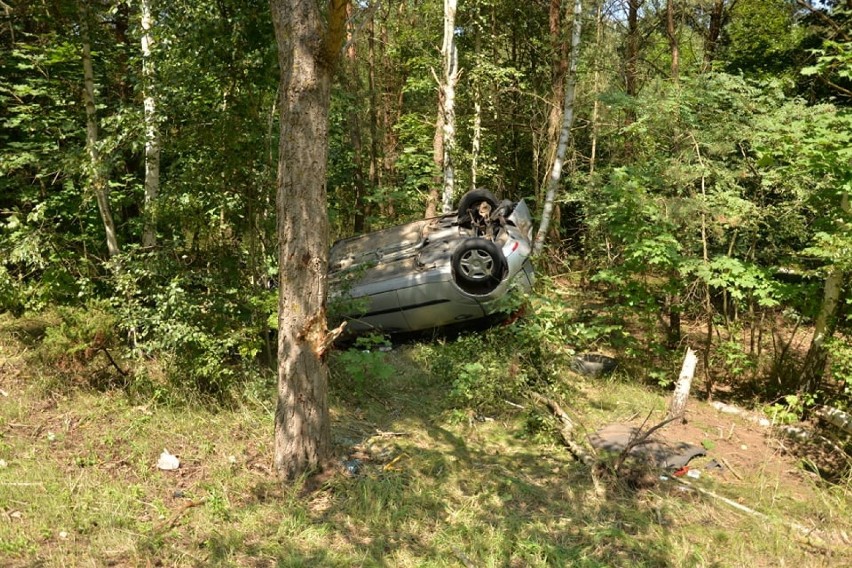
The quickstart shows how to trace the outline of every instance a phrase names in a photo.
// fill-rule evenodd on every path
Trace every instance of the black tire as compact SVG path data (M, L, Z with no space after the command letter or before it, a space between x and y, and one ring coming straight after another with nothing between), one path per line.
M452 256L452 271L456 284L463 290L472 294L486 294L494 290L501 282L507 270L506 261L496 244L489 240L481 238L470 238L465 240L457 247Z
M457 212L459 226L469 228L472 224L474 220L483 221L481 214L479 212L480 205L484 202L489 204L491 211L497 207L498 202L493 193L486 189L476 189L468 192L460 199Z
M610 373L615 370L618 364L616 359L601 354L589 353L576 356L570 363L571 369L583 376L595 377Z

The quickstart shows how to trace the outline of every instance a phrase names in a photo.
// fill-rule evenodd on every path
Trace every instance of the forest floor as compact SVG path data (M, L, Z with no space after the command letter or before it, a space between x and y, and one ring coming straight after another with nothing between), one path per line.
M318 483L279 484L271 467L274 384L258 385L235 405L159 405L134 399L120 389L58 388L49 369L35 365L8 318L0 326L0 560L3 566L555 566L852 566L852 483L847 477L824 482L788 439L742 415L724 414L703 401L689 400L686 424L673 423L659 431L668 440L704 446L708 454L689 463L699 478L687 478L689 487L665 473L633 464L616 476L606 468L589 469L572 458L554 435L550 414L530 401L516 401L499 416L480 416L452 408L447 401L448 385L423 371L417 343L397 347L386 356L396 372L385 381L364 387L333 377L331 395L336 467ZM578 439L606 424L624 423L647 427L663 419L669 394L638 385L617 374L604 378L584 378L566 371L564 379L575 394L564 406L578 422ZM164 448L181 460L179 469L164 472L155 466ZM723 469L706 469L714 459Z

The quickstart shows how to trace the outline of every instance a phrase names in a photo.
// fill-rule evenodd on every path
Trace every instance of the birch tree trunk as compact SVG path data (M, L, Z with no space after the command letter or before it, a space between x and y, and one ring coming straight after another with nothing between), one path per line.
M589 166L589 173L594 175L597 156L597 143L599 127L599 110L600 106L599 93L600 62L598 61L597 56L601 49L602 32L603 28L602 3L597 6L596 18L595 51L593 89L594 102L591 123L591 144Z
M83 94L87 120L86 139L86 148L89 160L91 186L97 202L101 219L105 230L107 246L110 258L120 252L114 223L110 207L108 191L108 181L98 147L99 139L94 87L94 77L91 53L90 34L90 13L86 2L79 3L81 18L82 59L84 74L84 87Z
M814 332L810 346L804 362L801 377L801 386L807 393L816 393L821 383L827 360L827 354L825 348L825 341L833 335L835 321L842 291L846 280L846 275L841 268L834 266L825 279L823 299L814 324ZM847 217L852 213L848 192L841 196L841 210Z
M442 49L443 72L441 84L443 107L443 156L442 165L443 169L442 212L449 213L453 208L454 182L454 170L453 157L455 146L455 87L458 80L458 62L457 49L455 41L455 17L457 5L457 0L444 0L444 35Z
M142 35L141 39L143 80L143 95L145 134L145 171L144 194L144 215L142 241L143 247L155 247L157 242L156 221L156 201L159 193L160 171L160 141L157 111L155 65L152 55L153 38L152 27L154 22L152 6L155 0L141 0L141 21Z
M565 83L565 79L569 66L568 43L564 37L562 11L562 0L550 0L548 17L550 42L553 59L551 66L551 91L552 101L548 115L547 132L547 147L543 169L547 172L543 174L537 167L536 172L536 179L546 180L556 154L563 115Z
M313 0L269 0L277 39L281 82L280 136L276 199L279 243L279 282L278 397L275 415L274 466L281 479L292 479L310 471L322 468L329 455L330 433L327 393L328 369L323 357L326 347L326 276L329 225L326 210L326 179L331 79L345 33L345 0L329 0L327 22L323 21L319 4Z
M582 0L575 0L573 12L573 18L570 63L566 79L562 126L556 153L548 181L547 188L540 226L536 235L533 251L533 255L539 255L543 249L545 239L553 212L556 194L561 177L562 169L570 138L573 123L576 81L576 74L579 57L580 40L582 25Z
M473 86L474 96L474 107L473 128L471 144L471 190L477 189L478 167L478 163L481 149L482 129L482 113L480 79L475 77ZM478 63L482 61L481 55L482 33L481 25L477 25L475 32L475 61ZM478 13L477 21L481 19L481 14Z

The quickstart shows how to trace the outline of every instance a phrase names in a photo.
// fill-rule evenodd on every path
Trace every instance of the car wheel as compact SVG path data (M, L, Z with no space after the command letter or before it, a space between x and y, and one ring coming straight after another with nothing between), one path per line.
M490 240L479 238L470 238L462 242L452 255L452 270L457 285L464 291L474 294L486 294L494 290L502 280L506 270L506 263L499 248Z
M616 359L604 355L593 353L587 353L576 356L570 363L570 368L579 374L590 377L594 377L610 373L615 370L618 364Z
M480 223L484 220L482 213L482 204L488 204L487 209L489 213L497 206L498 202L493 193L486 189L476 189L468 192L464 195L459 202L457 213L459 225L466 228L471 227L474 222Z

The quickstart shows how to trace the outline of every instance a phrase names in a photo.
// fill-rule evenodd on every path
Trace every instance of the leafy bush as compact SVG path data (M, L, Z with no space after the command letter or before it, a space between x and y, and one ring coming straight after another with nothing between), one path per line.
M535 295L525 297L526 306L522 317L508 324L499 324L483 332L463 335L452 341L424 346L424 360L431 372L451 384L450 395L456 404L484 411L493 411L505 406L505 401L525 398L530 389L544 389L559 380L561 371L566 367L566 359L575 353L570 344L579 337L577 324L572 313L561 300ZM542 277L539 287L546 287L550 284ZM599 335L593 334L597 339L606 334L608 330Z
M390 348L390 342L383 336L375 334L357 338L353 346L343 351L335 353L330 362L330 368L333 376L344 380L351 379L351 388L354 394L363 394L372 385L380 385L391 377L396 371L395 367L388 362L385 350Z
M825 346L829 356L829 368L836 390L832 393L828 393L826 403L845 409L852 407L852 344L847 337L841 336L833 338L826 342Z
M52 371L58 372L62 378L69 379L92 378L94 374L85 372L101 351L115 352L118 344L118 330L117 321L108 304L93 301L82 307L58 307L54 313L57 321L45 327L45 333L42 342L35 351L35 355L39 362L50 367ZM110 361L102 354L104 368L110 367Z
M259 370L256 360L265 349L264 340L268 333L269 294L250 285L237 264L239 260L223 250L203 260L163 253L146 253L114 259L112 268L117 292L112 299L112 307L137 354L161 362L171 387L180 390L188 389L216 396L224 395L237 380L256 374Z

